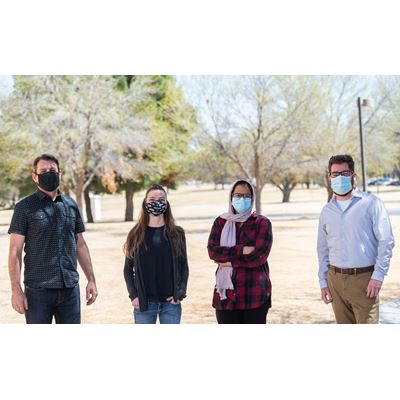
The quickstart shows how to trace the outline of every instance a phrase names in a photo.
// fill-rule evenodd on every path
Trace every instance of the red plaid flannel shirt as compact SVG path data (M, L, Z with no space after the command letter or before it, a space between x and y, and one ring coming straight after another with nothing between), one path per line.
M233 268L232 279L234 290L227 290L227 299L222 301L214 288L213 307L219 310L249 309L260 307L270 301L271 295L271 284L269 276L269 268L267 260L272 244L272 226L270 220L254 212L240 228L240 223L236 223L236 245L231 247L220 246L220 240L222 229L227 221L219 217L215 220L209 236L208 245L208 252L211 259L219 263L231 261ZM255 250L250 255L243 255L243 246L254 246Z

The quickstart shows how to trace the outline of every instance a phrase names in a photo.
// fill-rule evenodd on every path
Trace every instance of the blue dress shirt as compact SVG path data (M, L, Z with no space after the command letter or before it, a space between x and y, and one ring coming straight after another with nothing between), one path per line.
M394 239L388 214L381 200L373 194L365 193L357 189L353 193L349 206L343 212L335 196L322 209L319 221L317 247L319 263L319 281L321 289L328 287L327 275L330 264L341 268L360 268L370 266L375 266L371 279L383 281L388 270L394 244Z

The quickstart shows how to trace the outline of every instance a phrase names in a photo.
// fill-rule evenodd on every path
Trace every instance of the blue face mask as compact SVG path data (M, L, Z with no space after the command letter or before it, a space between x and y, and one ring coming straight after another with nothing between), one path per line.
M334 193L338 194L339 195L345 195L351 192L353 188L352 183L352 179L353 178L340 175L340 176L336 177L331 180L331 187Z
M245 212L248 211L251 206L252 200L253 199L240 198L242 199L232 198L232 205L236 211L237 212L240 214Z

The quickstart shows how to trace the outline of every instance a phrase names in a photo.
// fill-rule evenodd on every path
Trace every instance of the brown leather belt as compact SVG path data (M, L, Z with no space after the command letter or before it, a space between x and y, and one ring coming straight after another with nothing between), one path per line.
M359 268L341 268L331 265L330 264L330 269L337 273L347 274L351 275L355 274L356 275L361 273L370 272L374 271L374 266L371 266Z

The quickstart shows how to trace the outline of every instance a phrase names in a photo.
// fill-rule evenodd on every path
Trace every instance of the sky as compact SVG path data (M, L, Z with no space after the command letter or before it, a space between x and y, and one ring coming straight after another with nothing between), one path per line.
M12 76L10 75L0 75L0 97L3 97L8 95L13 89L14 81Z

